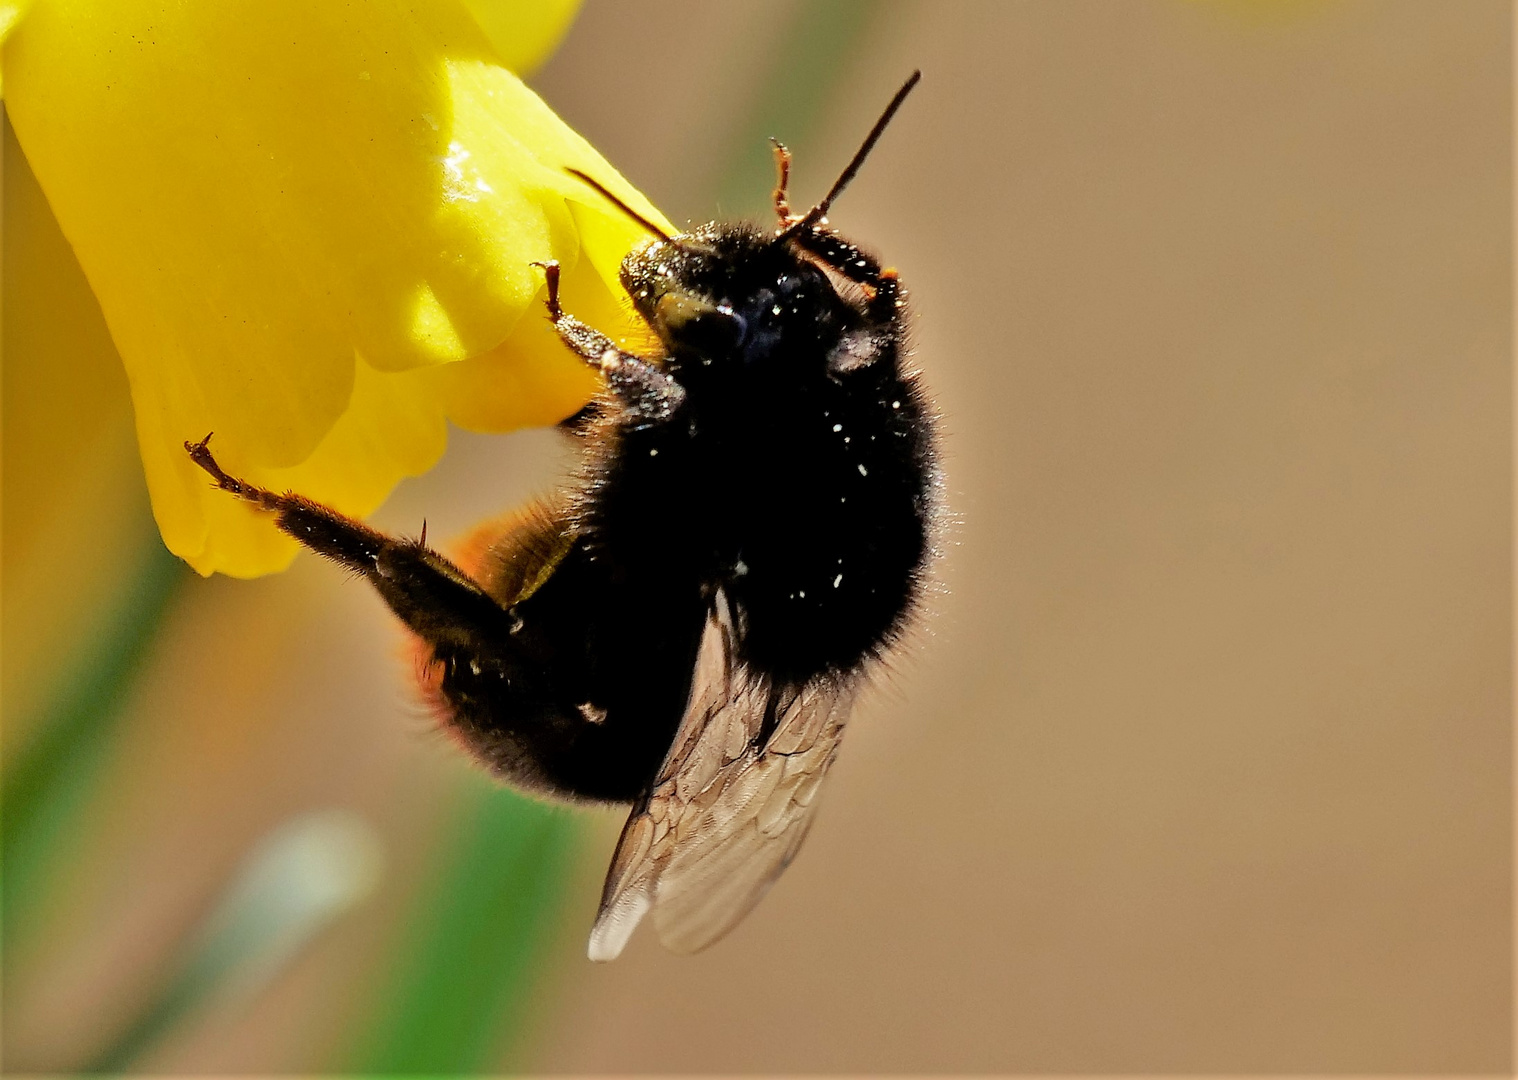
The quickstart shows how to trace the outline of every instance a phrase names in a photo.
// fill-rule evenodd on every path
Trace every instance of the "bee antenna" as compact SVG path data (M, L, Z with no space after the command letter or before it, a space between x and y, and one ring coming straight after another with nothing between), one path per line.
M832 203L853 179L908 95L921 80L921 70L914 70L889 103L853 157L822 200L791 226L784 235L814 227L826 214Z
M614 194L598 181L580 170L572 167L567 167L566 171L591 187L651 233L668 242L673 242L673 237L649 219L636 211L620 198Z

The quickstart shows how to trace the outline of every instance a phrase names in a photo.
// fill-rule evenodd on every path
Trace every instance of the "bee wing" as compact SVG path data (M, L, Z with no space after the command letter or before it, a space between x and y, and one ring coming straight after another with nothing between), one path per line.
M671 749L652 788L628 818L610 868L589 947L591 960L614 960L650 907L661 942L676 953L697 952L718 940L751 910L798 851L812 821L818 787L835 755L854 696L852 684L829 677L816 679L799 690L777 690L736 659L732 616L726 597L719 591L709 614L698 657L690 702ZM769 715L774 729L762 746L758 741Z

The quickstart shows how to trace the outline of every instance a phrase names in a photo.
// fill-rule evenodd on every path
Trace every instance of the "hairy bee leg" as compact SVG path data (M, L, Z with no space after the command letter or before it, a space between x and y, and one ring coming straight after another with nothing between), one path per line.
M208 448L209 436L199 442L183 444L193 461L210 475L218 487L274 515L277 527L313 551L367 578L394 612L413 631L434 645L461 645L475 640L481 633L500 633L509 620L504 610L471 579L440 554L426 547L424 542L390 537L316 502L291 493L279 494L230 476L218 465Z
M546 283L546 305L552 322L561 339L570 349L602 374L609 388L633 415L645 421L656 422L668 419L685 399L685 390L670 375L645 359L618 349L609 338L564 312L559 301L560 268L556 261L533 263L544 270Z
M899 278L895 270L881 267L877 260L854 245L831 233L814 229L800 231L793 239L796 244L817 257L827 266L850 280L870 288L873 293L868 306L870 316L883 321L889 321L895 316L900 296Z
M423 645L422 686L438 707L443 726L486 766L507 780L541 792L630 802L656 767L667 744L649 761L647 732L621 725L611 730L581 687L563 684L542 661L541 640L535 650L519 614L503 608L455 565L418 542L392 538L300 496L276 493L233 477L221 469L203 441L185 445L193 460L214 479L218 487L274 515L277 526L313 550L364 576Z

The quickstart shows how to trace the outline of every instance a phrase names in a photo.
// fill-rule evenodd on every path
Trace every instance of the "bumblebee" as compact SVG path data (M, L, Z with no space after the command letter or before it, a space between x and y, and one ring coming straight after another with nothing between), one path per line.
M797 852L815 815L818 789L836 753L858 690L893 649L919 604L938 502L932 410L915 375L905 370L905 301L897 274L830 228L826 216L920 76L912 74L821 203L795 215L787 200L790 154L777 142L776 226L716 222L669 236L583 174L576 174L654 234L624 260L620 277L633 306L663 346L658 357L632 355L560 308L557 264L543 264L548 315L565 345L604 377L604 392L566 423L583 450L576 474L562 489L487 531L455 562L418 540L387 536L308 499L251 486L221 470L204 439L185 448L219 487L271 514L275 525L310 549L365 577L420 643L424 686L449 732L502 781L543 797L632 804L611 865L588 949L592 960L614 959L648 910L664 945L680 953L704 949L742 920Z

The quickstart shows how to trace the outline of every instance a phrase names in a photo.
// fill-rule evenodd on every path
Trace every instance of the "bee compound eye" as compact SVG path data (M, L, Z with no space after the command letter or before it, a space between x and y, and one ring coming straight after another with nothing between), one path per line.
M655 317L667 335L696 352L708 354L730 351L742 344L746 331L746 321L728 306L713 304L705 299L671 291L658 299Z

